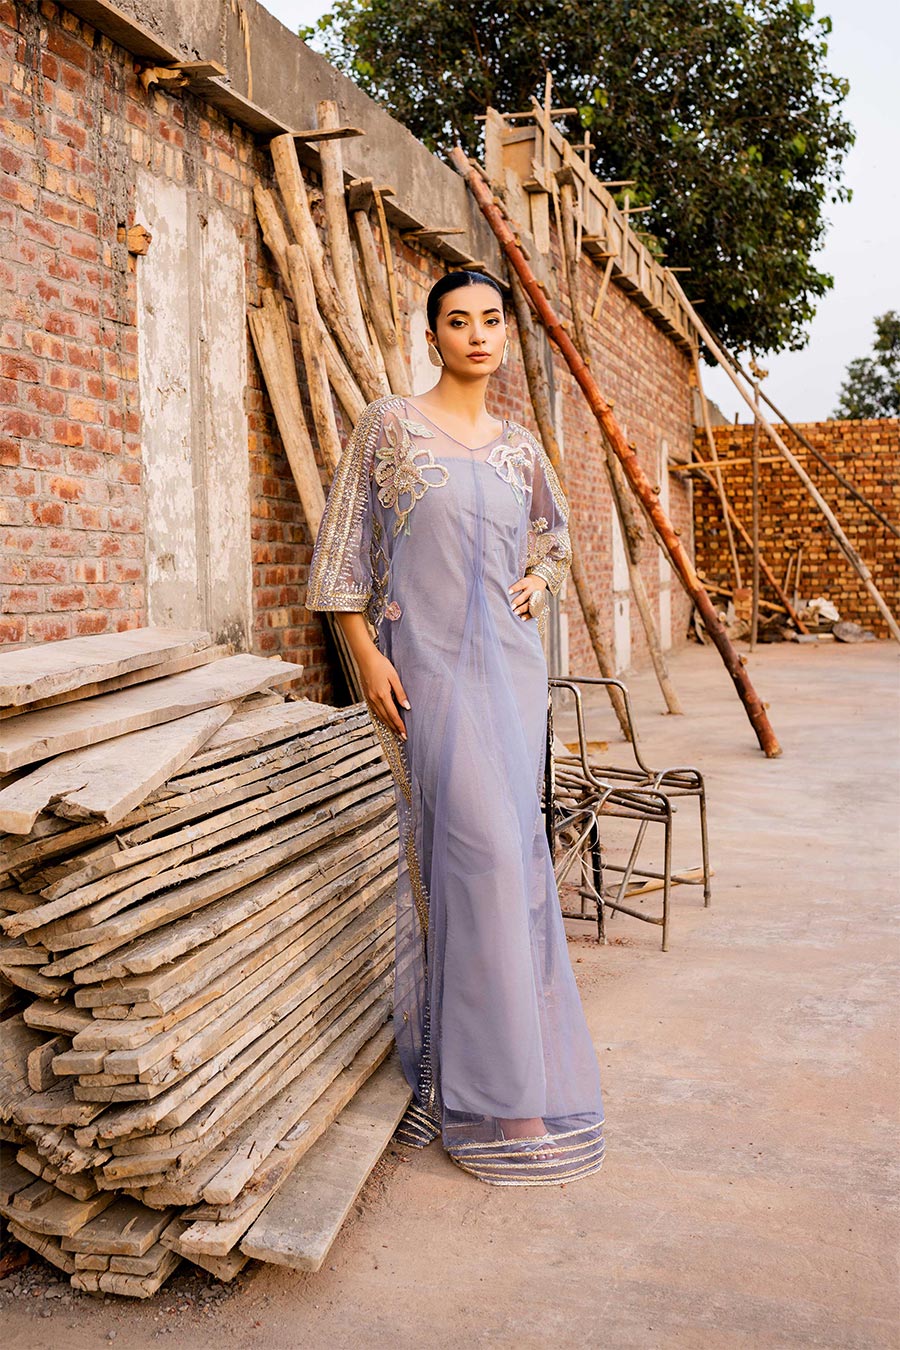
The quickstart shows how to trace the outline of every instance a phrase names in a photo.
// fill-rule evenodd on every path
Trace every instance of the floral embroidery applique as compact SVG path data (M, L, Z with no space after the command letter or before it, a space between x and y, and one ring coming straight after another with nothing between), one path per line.
M384 612L385 616L390 620L396 620L400 618L402 613L401 606L395 601L391 601L386 606Z
M553 533L548 533L548 521L542 516L531 521L527 534L527 552L526 567L531 568L542 563L553 554L558 544L557 536Z
M430 437L434 434L420 424L398 417L395 424L394 419L386 419L384 425L385 443L377 447L374 477L379 488L378 497L383 507L395 509L396 517L393 529L394 536L402 530L410 534L409 516L415 504L429 488L446 485L450 473L443 465L436 463L429 447L414 448L410 435Z
M518 502L523 505L526 492L530 486L526 479L526 471L533 469L533 459L526 442L521 442L515 446L505 442L499 442L488 454L486 462L495 467L500 477L510 484Z

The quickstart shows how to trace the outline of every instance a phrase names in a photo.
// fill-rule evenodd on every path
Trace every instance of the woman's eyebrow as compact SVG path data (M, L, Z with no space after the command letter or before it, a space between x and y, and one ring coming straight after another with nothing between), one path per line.
M447 312L447 317L454 314L462 315L467 317L470 316L471 312L463 309L454 309ZM499 307L495 306L482 311L482 315L494 313L499 313Z

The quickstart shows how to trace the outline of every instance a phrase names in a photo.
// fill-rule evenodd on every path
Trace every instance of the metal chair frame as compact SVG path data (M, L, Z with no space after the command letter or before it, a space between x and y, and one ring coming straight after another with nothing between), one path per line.
M605 677L551 677L548 686L548 735L545 780L545 799L552 804L546 815L548 842L555 861L558 837L581 822L584 826L556 868L558 885L573 866L575 852L588 853L588 862L583 861L578 895L597 904L598 940L605 941L604 907L662 926L662 950L668 950L671 883L703 884L705 907L711 903L705 784L701 773L692 766L670 766L656 771L642 761L628 691L622 681ZM596 764L589 754L581 685L615 685L623 696L635 765L626 767ZM699 805L703 863L701 879L671 873L672 815L677 808L672 798L696 795ZM604 891L603 876L604 865L600 845L600 815L638 821L638 828L625 866L607 863L604 870L622 874L616 888ZM566 688L574 697L579 748L578 755L553 755L552 706L553 689ZM661 916L641 912L624 903L629 893L627 888L635 877L662 881L663 900ZM663 872L636 866L648 827L652 822L664 825ZM565 917L584 919L587 915L564 912Z

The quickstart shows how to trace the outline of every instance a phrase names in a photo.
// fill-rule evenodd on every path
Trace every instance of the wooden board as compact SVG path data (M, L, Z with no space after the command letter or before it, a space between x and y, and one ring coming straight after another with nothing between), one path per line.
M86 1224L74 1235L63 1240L64 1249L70 1252L91 1253L131 1257L143 1257L156 1243L173 1216L171 1211L153 1211L135 1200L122 1197L114 1200L103 1212Z
M21 835L30 832L40 812L48 809L57 815L72 820L100 820L110 823L119 822L177 770L230 718L236 705L232 700L213 707L56 756L0 792L0 829Z
M0 772L177 718L253 692L272 683L278 684L298 678L303 668L293 663L242 654L163 679L9 719L5 725L0 755Z
M0 704L17 706L133 670L153 665L163 660L185 656L210 644L210 634L201 631L145 627L111 634L94 635L38 644L0 655Z
M412 1096L395 1050L365 1083L287 1179L242 1240L241 1249L246 1255L293 1269L316 1271L321 1267L362 1186L390 1140Z

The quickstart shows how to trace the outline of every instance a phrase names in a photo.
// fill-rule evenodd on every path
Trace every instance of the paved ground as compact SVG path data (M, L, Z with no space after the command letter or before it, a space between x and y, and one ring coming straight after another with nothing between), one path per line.
M465 1176L433 1144L426 1152L388 1151L321 1273L312 1277L257 1266L222 1298L207 1297L200 1277L182 1276L147 1305L81 1297L53 1302L21 1295L5 1298L9 1345L74 1350L108 1343L137 1348L163 1337L184 1350L223 1346L298 1347L604 1347L835 1347L864 1350L899 1346L896 1179L891 1170L897 1142L897 934L888 913L898 894L898 689L896 647L876 646L763 647L747 661L785 750L781 760L765 761L715 653L692 646L672 664L687 716L662 718L655 689L645 677L632 684L649 760L697 762L708 775L715 877L713 908L703 911L696 890L677 894L670 953L658 951L658 929L619 917L611 925L612 944L600 949L582 930L570 948L604 1075L610 1153L600 1175L562 1188L502 1190ZM686 809L677 819L690 863L695 852Z

